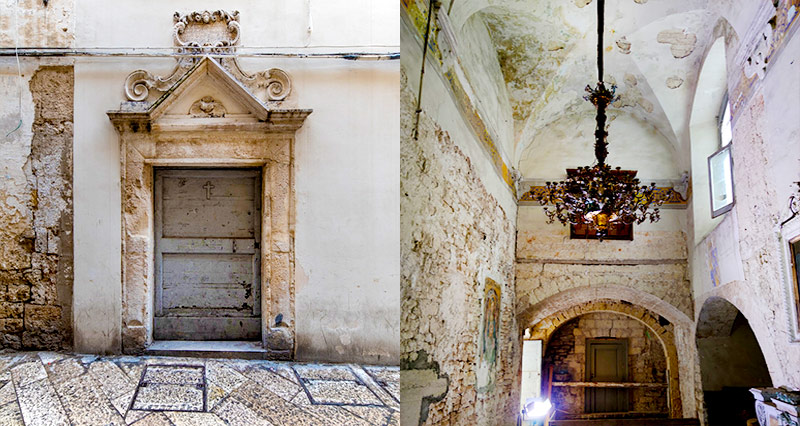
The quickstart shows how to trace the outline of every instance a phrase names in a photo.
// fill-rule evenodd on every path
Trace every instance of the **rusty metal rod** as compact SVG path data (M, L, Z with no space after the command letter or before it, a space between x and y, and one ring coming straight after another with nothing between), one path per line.
M429 4L427 21L423 47L423 53L419 81L419 85L416 108L415 111L416 116L413 136L414 140L418 140L418 129L421 111L421 103L423 87L423 83L425 66L431 22L434 11L434 2L437 0L430 0Z

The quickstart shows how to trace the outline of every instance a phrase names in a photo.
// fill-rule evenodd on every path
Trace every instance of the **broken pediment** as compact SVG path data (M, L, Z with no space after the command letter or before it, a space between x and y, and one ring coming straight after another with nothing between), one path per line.
M120 110L107 112L119 130L150 131L154 128L161 130L181 130L211 126L218 129L227 128L240 128L261 129L271 131L293 131L298 129L311 111L307 109L283 109L273 108L255 96L250 89L224 67L216 59L206 56L200 59L169 87L165 88L162 95L153 102L143 101L134 101L122 102ZM280 70L281 78L285 77L284 87L290 87L287 74ZM140 83L141 90L148 90L148 84ZM136 70L131 76L141 72Z
M275 68L250 74L240 68L235 52L240 38L239 13L235 11L214 10L186 13L174 12L173 38L177 61L175 69L167 76L156 76L144 69L133 71L127 78L124 85L127 102L123 102L119 110L107 112L118 131L187 130L242 129L284 132L297 130L311 111L306 109L287 109L285 103L292 90L291 79L285 71Z

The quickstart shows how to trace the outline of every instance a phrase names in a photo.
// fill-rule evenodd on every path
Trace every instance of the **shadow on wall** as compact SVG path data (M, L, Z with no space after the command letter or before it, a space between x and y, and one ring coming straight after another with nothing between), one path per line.
M744 425L748 419L756 418L754 399L748 390L753 387L767 387L773 384L762 352L748 321L736 307L722 298L712 297L705 302L699 316L696 336L708 426L721 426Z

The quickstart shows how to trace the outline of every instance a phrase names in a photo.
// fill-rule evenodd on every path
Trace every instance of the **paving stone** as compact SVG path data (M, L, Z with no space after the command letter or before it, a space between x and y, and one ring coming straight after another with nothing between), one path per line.
M385 425L391 415L391 411L388 409L379 407L357 406L343 406L342 409L346 410L374 425Z
M173 412L166 412L164 413L175 426L223 426L227 424L216 415L212 413Z
M22 416L18 404L15 402L13 402L0 406L0 425L17 426L15 425L23 426L24 424Z
M399 380L387 383L385 387L377 381L373 376L369 374L366 370L359 366L353 365L352 367L355 374L360 380L365 385L387 406L395 409L399 409L399 391L394 395L392 395L391 390L392 383L396 384L395 388L399 388Z
M172 426L172 425L168 418L162 413L152 413L135 422L133 425L140 426Z
M152 413L151 411L129 410L128 411L125 416L125 420L128 425L132 424Z
M105 357L33 352L29 353L0 354L0 369L7 368L7 380L0 379L0 424L23 424L23 418L33 425L129 424L144 425L263 425L268 426L301 425L385 425L393 411L383 407L365 406L341 406L313 404L299 383L292 363L242 360L199 360L190 363L202 368L186 368L187 358L167 360L163 358ZM361 366L340 366L303 364L300 368L309 377L326 377L340 380L303 379L324 400L332 397L345 403L372 403L391 398ZM136 387L147 366L147 374L142 387ZM203 413L203 383L206 388L206 407ZM378 398L371 394L370 390L379 389ZM345 376L356 380L342 380ZM387 388L397 383L389 382Z
M90 374L84 374L54 386L70 420L75 424L126 425L125 421L113 406L96 381Z
M41 362L46 366L53 363L66 358L68 356L66 355L55 352L38 352L38 356Z
M291 366L285 363L278 364L273 362L268 369L272 372L282 377L299 385L299 382L294 370Z
M312 403L305 391L300 391L290 402L298 406L303 406L312 405Z
M334 365L295 365L293 368L301 378L308 379L331 380L356 380L356 377L348 366Z
M121 416L126 416L131 404L135 391L131 391L127 393L115 398L111 400L112 404Z
M367 366L362 368L370 374L376 381L385 382L395 382L399 383L400 376L400 372L398 367L377 367Z
M136 388L136 383L130 380L124 372L113 362L106 360L97 360L89 364L89 371L97 380L108 397L112 399L131 391Z
M175 357L147 357L143 359L147 365L177 365L200 366L204 366L207 360L203 358Z
M214 408L213 412L229 425L275 426L267 420L259 416L242 402L234 398L227 398Z
M203 398L203 390L194 385L152 384L139 387L132 406L133 409L142 410L170 410L193 411L201 411L204 409Z
M344 381L334 381L314 380L304 384L314 402L318 404L337 404L360 405L385 405L369 388L362 384L356 382Z
M325 419L317 416L288 402L279 396L252 382L248 382L233 392L229 398L236 398L261 417L265 418L271 423L275 425L291 425L296 426L325 424Z
M399 411L393 411L393 412L386 426L399 426L400 424L400 415Z
M68 425L70 424L64 409L61 404L54 388L47 380L41 380L22 386L16 387L19 406L24 420L27 426L36 426L40 425L45 426Z
M16 386L19 387L24 386L33 382L47 378L47 373L39 359L35 357L35 359L20 364L11 368L12 377Z
M306 408L309 411L325 419L328 425L355 426L371 426L372 424L348 411L336 406L317 405Z
M171 384L202 385L204 382L204 373L202 367L188 367L172 365L168 366L156 365L148 365L143 378L143 382L152 383Z
M138 383L142 379L142 375L144 371L146 364L141 360L137 362L133 362L129 361L130 357L126 357L126 361L115 360L118 367L126 374L130 381L134 383Z
M227 393L231 392L247 380L245 376L238 371L222 362L210 360L206 364L206 378L208 382L213 382Z
M59 382L68 380L81 375L85 374L87 370L85 366L77 360L73 358L62 359L62 360L45 365L46 370L51 383L55 384Z
M289 381L261 366L255 366L243 372L245 376L252 380L286 400L289 401L303 389L300 386L293 382Z
M0 406L7 404L17 399L16 394L13 383L14 382L8 381L0 388Z
M226 397L228 396L229 392L219 386L214 382L207 380L206 385L207 390L206 393L206 398L207 410L212 410L220 402Z

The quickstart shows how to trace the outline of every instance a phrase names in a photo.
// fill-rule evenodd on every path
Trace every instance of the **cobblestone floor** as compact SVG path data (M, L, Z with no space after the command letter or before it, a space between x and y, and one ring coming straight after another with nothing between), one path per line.
M389 425L399 425L399 369L390 367L308 364L260 361L191 358L72 355L48 352L0 353L0 425L184 425Z

